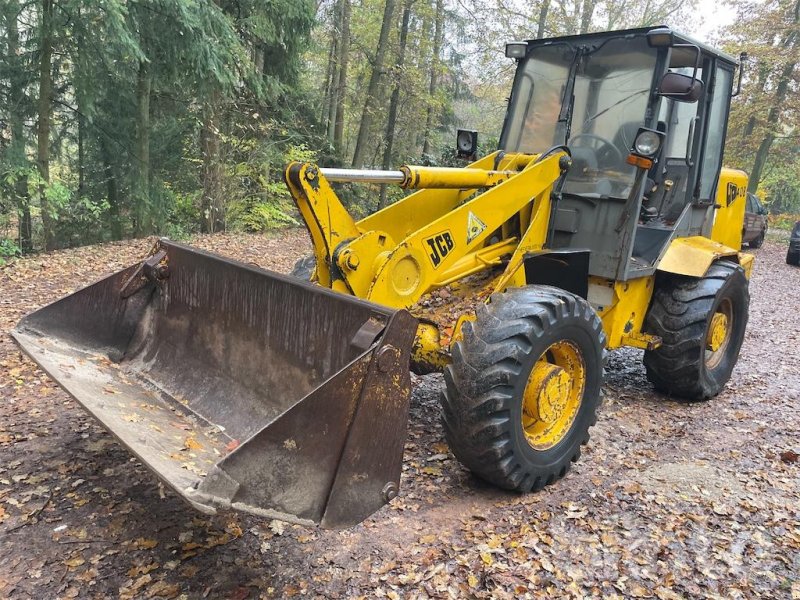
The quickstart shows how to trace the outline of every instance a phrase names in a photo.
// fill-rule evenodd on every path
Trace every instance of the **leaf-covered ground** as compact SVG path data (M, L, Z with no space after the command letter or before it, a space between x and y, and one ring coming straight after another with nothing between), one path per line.
M400 497L358 527L345 531L321 531L234 514L209 518L192 511L170 492L163 493L151 475L18 350L6 333L22 315L145 255L152 242L141 240L58 252L19 260L0 271L0 598L218 598L355 597L480 597L800 598L800 270L784 265L785 243L770 241L759 251L751 289L751 318L742 355L726 392L706 404L686 405L658 396L647 383L638 351L612 353L603 411L582 459L564 480L536 495L519 496L489 487L463 470L448 451L438 420L439 375L416 378ZM284 272L309 248L303 233L295 231L270 238L232 235L196 238L195 245ZM448 304L446 294L433 302Z

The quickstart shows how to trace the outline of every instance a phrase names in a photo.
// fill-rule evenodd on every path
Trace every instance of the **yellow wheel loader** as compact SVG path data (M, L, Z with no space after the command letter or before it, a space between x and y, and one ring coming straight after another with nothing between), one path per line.
M271 273L162 239L147 259L24 318L13 334L23 349L167 484L199 510L234 509L300 523L342 528L359 522L398 494L410 390L409 366L420 372L444 371L446 386L442 396L444 430L453 453L471 472L505 489L533 491L563 477L587 440L600 401L605 352L625 345L643 349L647 376L660 392L694 402L719 394L737 361L748 316L748 281L753 257L740 253L747 175L721 166L736 60L662 26L507 44L506 54L518 62L498 150L461 168L404 166L395 171L332 169L294 162L285 169L285 180L310 233L315 255L300 262L306 281ZM384 209L356 222L334 192L337 182L379 183L416 191ZM435 323L412 316L419 299L445 286L479 301L475 310L465 310L446 337ZM459 154L475 155L476 134L465 130L458 137Z

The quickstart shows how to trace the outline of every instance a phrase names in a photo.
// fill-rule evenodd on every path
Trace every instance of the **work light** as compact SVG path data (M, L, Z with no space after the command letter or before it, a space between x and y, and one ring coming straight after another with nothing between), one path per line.
M477 131L471 130L459 129L457 132L456 146L458 156L463 157L473 157L477 152L477 147L478 143L477 136Z
M651 47L668 47L674 45L674 33L668 28L662 28L651 29L647 34L647 38L648 42Z
M527 50L527 42L522 42L515 41L513 42L508 42L505 47L505 54L507 58L512 58L516 60L520 60L526 56Z

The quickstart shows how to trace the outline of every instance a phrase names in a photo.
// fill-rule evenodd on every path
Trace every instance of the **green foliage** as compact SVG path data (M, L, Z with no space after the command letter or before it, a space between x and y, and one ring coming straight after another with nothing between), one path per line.
M788 213L782 214L772 214L768 215L768 224L769 228L775 230L775 229L787 231L791 231L796 223L800 220L800 213L792 214Z
M291 199L285 189L281 184L272 183L267 186L261 198L253 196L230 204L228 217L233 229L241 230L254 233L261 233L278 227L299 224L298 220L291 215L292 209Z
M191 235L200 232L199 224L201 219L199 207L199 200L200 192L197 190L185 193L173 192L165 187L165 192L170 198L166 229L162 233L171 239L180 240L188 239Z
M6 238L0 238L0 267L4 266L10 258L18 256L21 254L21 250L13 240Z
M76 199L66 196L66 201L61 201L53 211L56 222L56 231L60 246L71 246L106 241L110 239L105 224L105 215L108 209L108 202L104 199L96 201L86 196Z
M775 214L800 212L800 167L797 163L785 165L776 157L775 161L766 172L760 183L759 194L764 200L771 213Z
M288 144L282 152L277 154L276 148L265 140L251 139L227 139L239 158L245 160L229 165L228 178L233 187L232 192L233 200L228 203L228 218L231 228L251 232L263 232L275 228L299 224L297 212L290 195L278 172L274 180L270 180L270 173L275 166L279 168L288 163L294 161L314 161L315 153L304 145ZM262 123L258 128L262 134L277 126L276 124Z

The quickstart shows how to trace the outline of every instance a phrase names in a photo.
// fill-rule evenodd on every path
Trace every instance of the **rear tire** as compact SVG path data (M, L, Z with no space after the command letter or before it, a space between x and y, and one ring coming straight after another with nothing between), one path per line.
M644 353L644 362L648 379L662 393L691 401L707 400L720 392L728 381L738 358L748 318L749 300L748 282L743 269L737 264L727 260L720 260L712 265L703 278L672 276L658 284L645 323L645 330L662 338L663 344L658 348Z
M605 349L605 337L600 319L585 300L561 289L539 285L513 289L493 296L490 305L479 304L476 321L463 325L463 339L453 346L453 363L444 370L446 389L442 396L444 429L451 449L462 464L478 476L502 488L520 491L538 490L564 476L572 463L580 457L580 447L589 440L589 429L595 422L600 399ZM579 373L582 379L563 376L562 372ZM530 417L533 403L538 414L550 416ZM535 373L544 373L544 378L536 378Z
M313 255L301 258L297 261L290 272L290 276L307 281L311 281L316 269L316 257Z
M800 266L800 251L792 251L790 248L787 252L786 263L793 266Z
M763 232L748 244L750 249L756 249L760 248L763 244L765 239L765 233L767 232Z

